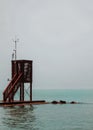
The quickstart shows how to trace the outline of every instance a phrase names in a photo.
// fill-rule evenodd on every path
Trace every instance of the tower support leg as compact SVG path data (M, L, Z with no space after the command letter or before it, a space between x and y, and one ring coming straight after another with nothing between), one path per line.
M20 88L20 101L24 101L24 83L21 83Z
M30 101L32 101L32 83L30 83Z

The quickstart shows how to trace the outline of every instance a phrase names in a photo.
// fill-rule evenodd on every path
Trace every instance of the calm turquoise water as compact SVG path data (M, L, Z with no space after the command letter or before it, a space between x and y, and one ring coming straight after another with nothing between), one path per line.
M84 104L63 104L65 105L60 104L52 105L54 104L38 105L29 106L21 107L16 106L14 107L0 107L0 130L93 130L93 90L33 90L33 99L41 99L39 100L45 99L46 101L59 100L65 100L69 102L73 100L75 101L84 102Z

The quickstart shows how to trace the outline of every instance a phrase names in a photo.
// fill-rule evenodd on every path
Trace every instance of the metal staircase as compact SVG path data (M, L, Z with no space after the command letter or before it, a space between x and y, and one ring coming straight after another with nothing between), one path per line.
M3 100L6 101L11 101L9 102L13 101L14 97L15 94L20 86L21 80L23 74L21 73L19 74L15 74L13 78L10 82L6 88L3 93Z

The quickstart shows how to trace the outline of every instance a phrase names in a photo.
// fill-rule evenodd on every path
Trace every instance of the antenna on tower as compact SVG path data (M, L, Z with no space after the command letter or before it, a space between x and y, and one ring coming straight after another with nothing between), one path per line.
M15 37L15 39L13 39L13 41L15 45L15 49L13 50L14 52L12 55L12 61L14 57L15 61L17 60L17 44L19 41L19 39Z

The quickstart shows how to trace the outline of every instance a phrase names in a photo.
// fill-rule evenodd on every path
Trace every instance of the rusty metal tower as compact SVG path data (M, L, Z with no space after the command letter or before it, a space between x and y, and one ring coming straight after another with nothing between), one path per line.
M24 97L24 91L25 83L29 83L30 87L29 97L29 101L32 101L32 61L28 60L17 60L15 61L16 60L12 61L12 79L6 88L3 93L3 101L13 102L14 101L14 97L18 89L20 89L20 97L19 101L23 101L25 100Z
M13 51L15 52L12 54L12 58L11 67L12 65L11 69L12 73L11 77L12 77L10 82L6 88L5 89L3 93L3 101L6 102L11 102L15 101L15 95L20 88L20 97L19 101L23 101L25 100L24 96L25 84L28 83L30 87L29 92L30 90L29 95L29 101L32 101L32 60L17 60L17 45L18 39L16 40L14 40L15 45L15 49ZM13 61L13 55L15 59Z

